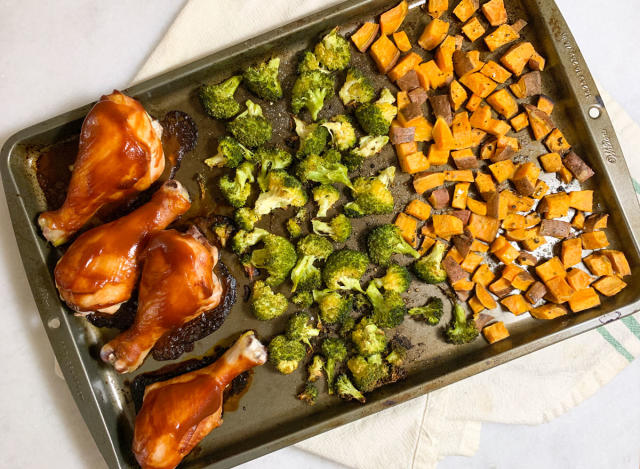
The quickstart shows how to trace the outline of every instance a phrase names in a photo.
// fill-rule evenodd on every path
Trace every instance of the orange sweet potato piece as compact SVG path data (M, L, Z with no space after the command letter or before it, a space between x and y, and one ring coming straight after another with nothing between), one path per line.
M428 219L431 215L431 206L427 203L418 199L414 199L409 203L405 209L406 213L420 220L424 221Z
M435 244L436 240L435 238L428 236L425 235L423 238L422 244L420 245L419 252L421 256L425 255L434 244Z
M449 257L455 261L456 263L460 264L463 260L464 259L457 249L456 247L451 247L448 251L446 256L444 257Z
M575 291L567 282L565 276L558 276L545 281L545 285L547 288L549 297L553 303L562 304L569 300Z
M486 31L484 27L480 22L475 16L465 23L462 28L461 28L463 32L471 42L475 41L479 38L483 36Z
M602 213L593 213L584 219L582 228L585 232L589 232L606 229L608 224L608 214Z
M474 296L468 300L468 304L472 311L475 318L480 312L484 310L484 308L477 298Z
M400 56L400 52L393 42L385 35L381 35L370 47L369 52L377 66L379 72L385 74L391 70L394 67Z
M566 272L562 262L558 257L554 257L546 262L535 267L536 273L541 279L545 283L549 280L556 277L566 277Z
M569 206L578 210L589 212L593 211L593 190L583 190L581 191L573 191L569 193Z
M416 152L409 155L403 156L398 156L399 163L402 170L403 171L409 174L414 174L428 170L430 166L430 164L426 156L421 152Z
M541 165L542 165L545 171L551 173L560 171L563 166L562 159L559 153L552 152L547 154L546 154L539 157Z
M582 242L580 238L573 238L562 241L561 256L562 262L565 269L572 267L580 263L582 259Z
M600 253L594 253L584 258L584 263L592 274L599 277L602 276L609 276L614 274L613 268L611 263L608 258L604 255Z
M500 250L509 244L504 236L500 235L491 243L490 250L489 252L494 253Z
M475 283L484 287L486 287L493 282L495 278L495 274L491 270L486 264L481 264L477 269L473 275L472 280Z
M538 99L537 107L542 111L549 115L551 115L552 112L554 108L554 103L552 99L545 95L540 95Z
M407 126L411 126L415 128L415 132L414 139L417 142L427 142L432 140L433 130L433 126L424 116L420 116L410 121Z
M478 299L483 306L487 309L493 309L497 308L497 303L486 288L479 284L475 284L475 294Z
M478 95L472 94L472 95L468 100L466 105L465 106L466 109L471 112L475 112L480 106L482 102L482 98Z
M478 252L488 252L489 248L489 246L485 243L481 241L474 239L470 247L471 251Z
M512 46L501 58L500 61L504 66L516 76L520 76L528 62L535 52L533 45L529 42L522 42Z
M477 72L473 73L470 73L460 77L460 82L475 94L482 98L485 98L493 92L497 86L497 83L492 80L481 73Z
M479 240L487 242L491 242L495 239L500 227L500 220L491 217L479 215L475 213L472 213L469 219L468 228L472 235Z
M473 182L474 180L473 172L470 170L447 170L449 171L444 171L445 181L450 182Z
M382 14L380 18L381 35L389 35L397 31L403 23L408 11L408 5L406 1L402 0L398 5Z
M492 164L488 166L488 167L496 181L499 183L501 183L507 180L512 179L515 174L516 167L512 160L504 160Z
M502 299L500 303L504 306L511 312L515 315L518 316L529 311L531 308L531 306L525 299L522 294L515 294Z
M537 71L544 71L546 62L545 58L541 56L538 52L534 52L534 53L531 57L528 62L528 65L532 70Z
M421 64L416 69L422 87L426 89L436 89L446 85L453 78L453 74L442 71L433 59L429 61Z
M569 196L564 192L558 192L560 193L551 194L544 197L538 208L538 212L542 213L546 219L551 219L563 217L567 215L569 210Z
M477 128L484 130L488 128L489 123L492 119L491 108L485 105L480 105L472 114L469 120L472 127Z
M490 51L494 51L503 46L510 43L515 41L520 38L520 34L511 26L507 24L502 24L491 33L484 38L486 44Z
M534 137L537 141L544 139L547 135L551 133L554 128L553 122L549 116L535 107L530 105L524 105L527 112L529 121Z
M502 88L489 96L487 102L494 110L508 119L517 114L518 108L518 104L516 101L506 88Z
M499 260L505 264L512 264L518 257L520 253L514 246L509 243L508 244L493 254L499 259Z
M476 168L478 164L477 160L471 149L464 149L451 152L451 156L454 162L455 166L460 169Z
M510 123L513 128L516 132L518 132L524 129L529 126L529 122L528 117L526 112L522 112L511 119Z
M486 129L485 130L490 134L498 137L506 135L511 129L510 125L505 121L497 119L491 119Z
M595 232L583 233L580 236L582 243L584 250L593 250L600 249L610 246L605 232L603 231L593 231Z
M461 210L466 208L466 203L469 191L470 183L466 183L462 182L455 185L453 193L453 197L451 203L452 208L461 209Z
M461 0L458 4L453 10L453 14L462 22L466 22L468 19L472 17L474 13L478 10L479 6L479 0Z
M429 15L433 18L439 18L442 14L448 10L448 6L449 0L428 0L428 4L427 8Z
M566 184L570 183L573 179L573 175L569 169L565 166L563 165L557 174L561 181L562 181Z
M508 231L514 230L525 229L525 216L520 214L512 213L507 215L504 219L502 223L502 228Z
M479 215L483 215L483 216L487 214L487 210L486 203L476 200L468 196L467 201L467 207L471 212Z
M495 81L499 83L503 83L510 78L512 74L507 70L494 61L490 60L483 67L480 71L482 74Z
M418 145L416 141L404 143L394 145L395 150L398 157L401 157L409 155L418 151Z
M426 25L417 43L423 48L430 51L436 48L446 37L449 29L449 23L436 18L434 19Z
M524 196L531 196L535 191L536 185L540 172L540 168L532 162L529 161L518 166L516 171L512 180L518 192Z
M454 140L452 148L458 150L470 148L472 144L471 131L471 127L468 115L468 113L463 111L456 114L453 119L451 127L452 135Z
M498 219L503 220L508 215L509 209L509 201L506 195L506 191L499 192L501 193L496 192L488 199L486 204L487 210L487 215Z
M622 277L626 276L631 275L631 270L628 262L624 253L620 251L614 250L604 250L600 252L607 257L611 263L613 267L615 274Z
M422 194L427 191L443 185L445 181L444 180L444 172L425 172L414 176L413 181L414 188L418 194Z
M614 296L627 286L627 284L617 276L606 276L594 282L593 286L597 291L606 296Z
M394 82L405 75L408 72L415 69L422 61L422 57L414 52L411 52L402 57L388 74L389 79Z
M550 152L557 152L564 155L566 153L571 149L571 145L569 143L566 139L564 135L560 130L556 128L549 135L545 141L545 144Z
M530 230L531 234L526 239L522 241L522 246L525 250L530 251L534 251L545 244L546 240L544 236L540 236L539 233L538 227L536 227Z
M433 166L437 166L447 164L449 157L450 150L441 150L437 148L435 144L430 146L428 154L428 159L429 163Z
M592 283L594 279L584 271L578 268L572 268L567 274L566 279L570 286L576 290L581 290L587 288Z
M405 31L399 31L393 33L393 39L396 45L400 51L404 52L408 52L412 47L409 39Z
M447 36L437 49L434 55L436 63L440 69L444 72L453 72L453 53L455 52L456 48L455 38L452 36Z
M600 298L596 291L592 288L587 288L575 292L568 301L571 309L574 313L586 310L600 305Z
M449 92L449 96L452 107L455 112L460 108L467 99L468 96L466 90L462 86L457 80L453 80L450 85Z
M513 288L508 280L504 278L500 278L494 282L489 286L489 290L493 293L500 298L503 298L509 294L513 289Z
M434 140L436 148L442 150L449 150L453 148L454 144L453 136L450 127L442 117L438 117L432 131L432 136Z
M485 259L481 256L473 252L469 252L464 258L460 265L465 271L472 274L479 264Z
M369 47L373 42L379 30L379 25L376 23L366 22L353 34L351 35L351 39L355 46L360 52L365 53Z
M455 235L462 234L464 230L463 221L454 216L445 214L437 215L432 215L434 231L438 237L445 238L445 239Z
M549 186L542 180L538 180L534 192L531 196L535 199L540 199L544 196L546 195L549 190Z
M535 281L532 275L525 271L518 274L511 283L514 288L520 290L524 292L528 290L528 289Z
M531 309L530 312L531 316L537 319L545 320L549 320L566 315L568 312L566 308L562 305L550 304L545 304L538 307Z
M509 337L509 333L506 327L503 322L499 321L486 326L482 329L482 333L485 338L489 344L492 344L505 339Z
M418 221L417 219L402 212L400 212L397 216L394 223L400 230L400 232L405 241L413 247L417 247L417 229Z
M472 139L472 147L477 147L484 141L487 136L487 132L484 131L480 129L473 129L473 127L471 131Z
M477 172L475 180L475 184L478 191L484 200L487 201L496 191L496 185L491 175L489 174Z
M504 0L491 0L482 6L482 11L488 22L493 26L498 26L507 22L507 13L504 4Z

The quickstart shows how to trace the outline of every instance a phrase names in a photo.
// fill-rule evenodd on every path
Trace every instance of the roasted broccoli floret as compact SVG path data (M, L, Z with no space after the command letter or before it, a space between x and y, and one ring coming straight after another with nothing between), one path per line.
M473 319L468 319L464 308L458 303L456 303L453 309L453 316L451 321L445 332L448 340L450 342L457 345L469 343L476 339L479 334L478 330Z
M321 349L326 360L325 367L325 371L327 378L327 382L329 390L329 394L333 394L333 384L337 370L347 357L347 349L343 340L336 338L328 338L323 341Z
M330 148L323 152L321 156L327 161L331 163L341 163L342 157L342 156L341 152L333 148Z
M343 158L343 163L351 172L360 168L365 159L378 154L389 141L389 137L385 135L386 136L365 136L360 138L357 147L349 151Z
M267 190L261 193L255 203L254 208L255 213L260 216L265 215L278 208L284 208L290 206L301 207L305 205L307 201L307 195L300 181L283 170L274 170L269 172L266 178L266 184Z
M237 140L243 145L250 148L256 148L266 143L271 139L272 131L272 127L268 120L263 116L262 109L258 104L254 103L250 100L246 100L247 109L232 121L228 123L228 129Z
M380 278L374 279L374 283L379 288L390 291L394 291L398 293L404 293L409 289L410 281L410 276L406 267L397 264L393 264L388 267L384 276Z
M346 241L350 237L352 229L351 222L344 214L338 214L327 223L316 219L312 220L312 225L314 233L321 235L328 236L336 242L341 243Z
M260 165L260 170L257 177L257 181L262 191L267 190L267 175L271 170L286 169L292 162L292 155L288 152L279 148L269 148L261 147L255 152L254 161Z
M314 181L323 184L340 183L352 188L352 183L348 176L348 171L346 167L340 163L334 162L330 162L321 156L315 155L309 155L297 165L296 174L302 182Z
M314 51L315 55L323 66L329 70L333 71L345 69L348 65L351 57L348 41L338 34L338 28L336 27L317 44Z
M339 92L339 96L345 106L356 104L365 104L371 102L375 97L375 91L371 82L361 71L352 67L347 72L344 84L343 85Z
M388 365L383 360L381 354L376 354L368 357L356 356L349 359L347 365L352 375L355 386L363 393L369 392L384 384L389 374Z
M366 271L370 261L365 253L345 248L334 252L328 257L322 272L322 276L325 284L329 289L336 290L355 290L364 292L360 284L360 280Z
M250 262L256 268L266 270L269 276L266 280L267 284L274 287L278 286L285 280L296 263L297 256L294 246L285 238L270 233L261 240L264 244L264 247L255 250L251 253Z
M253 209L246 207L241 207L234 212L234 220L240 229L250 231L254 229L255 225L259 220L260 218Z
M292 89L292 109L294 114L298 114L303 108L307 108L313 120L317 120L318 115L323 106L325 101L333 96L334 92L334 78L329 74L317 70L315 71L304 72L297 77Z
M238 113L240 109L240 104L235 100L234 95L241 81L241 76L233 76L228 79L218 84L212 85L203 85L199 91L199 95L201 103L206 113L210 116L216 119L229 119Z
M269 356L269 360L282 374L289 374L296 370L306 354L305 346L301 342L287 339L286 335L278 335L272 339L268 347Z
M404 254L409 255L415 258L419 258L420 254L407 243L402 237L399 227L392 224L385 224L376 227L369 232L367 239L368 251L371 261L376 264L383 266L390 266L392 254Z
M313 290L319 288L322 282L321 277L321 271L313 264L317 260L325 260L333 250L332 244L324 238L315 234L309 234L300 240L297 245L298 259L296 265L291 271L292 289L293 293L299 288L302 290Z
M254 283L252 295L250 301L251 308L256 318L264 321L273 319L283 314L287 309L288 305L287 298L280 293L275 292L264 282L259 280Z
M318 208L317 217L327 217L327 211L340 199L340 192L333 186L329 184L322 184L322 185L314 187L312 191L314 201L318 204Z
M364 131L370 135L388 135L391 123L397 114L397 108L394 104L396 99L388 89L384 88L381 92L379 98L376 102L363 104L356 108L355 115L358 122Z
M288 339L293 340L298 340L311 347L310 339L319 335L320 331L319 329L313 326L312 319L309 313L303 312L298 312L291 316L288 321L286 332Z
M251 161L253 160L253 156L252 152L241 144L231 136L224 136L219 139L217 150L217 154L205 160L204 163L211 168L221 166L225 166L231 168L236 168L244 159Z
M407 348L397 342L392 341L391 346L391 352L386 356L385 360L393 366L396 367L400 367L404 362L406 358L407 354Z
M384 294L376 287L374 282L370 282L367 288L366 293L373 307L373 311L371 315L371 320L380 327L385 328L392 328L397 326L403 322L404 316L407 311L406 305L399 293L392 291L384 291Z
M335 381L335 390L339 397L346 400L350 400L354 399L362 403L366 402L364 395L354 386L345 374L341 374Z
M331 324L342 323L348 316L352 309L352 302L351 298L347 296L343 296L338 292L331 290L313 290L313 296L314 300L318 305L321 319L324 323Z
M383 352L387 345L387 339L383 330L382 330L373 322L368 318L365 317L357 324L351 335L352 342L353 342L357 349L359 354L366 357L367 356Z
M243 254L249 250L253 246L257 244L270 234L268 231L260 228L255 228L253 231L249 231L242 229L237 232L232 239L231 247L234 252L239 255Z
M243 73L243 80L248 89L259 97L269 101L275 101L282 98L282 89L278 77L280 58L276 57L267 62L258 65L254 67L250 67Z
M341 337L345 338L349 336L350 336L351 332L354 328L356 324L354 318L350 316L347 316L342 323L339 333Z
M296 396L300 400L310 405L314 405L317 399L318 395L318 390L316 386L310 383L307 383L303 391Z
M313 154L317 155L321 154L324 150L330 137L329 130L317 123L306 124L301 120L294 116L296 134L299 136L299 149L296 155L300 158Z
M301 226L298 221L294 218L290 218L286 220L285 225L291 239L295 240L303 235L303 231Z
M314 382L321 378L323 369L324 369L325 363L324 359L319 355L315 355L310 363L307 368L308 376L307 381Z
M321 125L330 131L331 137L331 143L338 151L345 151L353 147L356 143L357 137L350 118L345 115L337 115L332 117L330 122L327 122Z
M229 217L217 215L212 218L210 228L217 238L218 242L221 247L225 247L230 239L232 235L235 230L235 226Z
M424 256L416 261L413 265L413 272L423 281L430 284L436 284L444 282L447 278L446 272L442 266L442 259L443 259L446 247L443 242L437 241L427 256Z
M430 325L436 325L439 323L443 313L443 302L441 298L437 297L431 297L424 306L416 307L409 309L408 314L412 317L425 320Z
M292 296L290 299L292 303L302 308L310 308L313 303L313 294L309 291L301 291Z
M228 174L223 175L219 180L219 188L226 200L234 207L239 208L244 206L251 193L251 183L255 181L254 174L254 165L249 162L245 162L236 168L234 178L230 178Z
M389 187L393 181L395 176L395 166L390 166L382 171L375 177L360 177L355 179L353 185L352 194L355 200L344 205L344 211L347 216L352 218L370 215L393 213L394 199Z
M298 64L297 71L299 75L305 72L318 71L323 71L328 74L328 71L323 68L314 53L310 51L305 51L300 60Z

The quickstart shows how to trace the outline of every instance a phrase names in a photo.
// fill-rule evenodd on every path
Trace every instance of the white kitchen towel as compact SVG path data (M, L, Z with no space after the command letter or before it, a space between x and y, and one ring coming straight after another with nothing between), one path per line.
M521 424L539 424L557 417L592 395L640 354L640 314L632 316L547 348L411 401L299 443L298 447L354 468L433 468L442 457L449 455L473 455L478 448L482 421ZM337 2L318 0L190 0L178 16L166 35L134 80L143 80L264 32ZM602 93L607 109L616 129L634 178L634 186L640 193L640 187L635 181L640 180L640 129L608 94ZM385 434L394 434L394 439L380 438Z

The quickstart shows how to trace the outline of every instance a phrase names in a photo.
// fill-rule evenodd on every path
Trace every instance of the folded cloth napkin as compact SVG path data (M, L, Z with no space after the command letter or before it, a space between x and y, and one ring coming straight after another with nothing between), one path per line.
M636 314L503 365L408 402L299 443L297 447L354 468L386 468L390 467L433 468L441 458L447 455L473 455L479 445L481 421L538 425L557 417L592 395L640 354L640 314ZM215 0L190 0L134 80L139 81L184 64L230 45L252 37L337 2L322 0ZM618 134L633 175L640 181L640 129L609 95L602 93L607 108ZM389 441L378 436L391 432L397 437ZM640 186L634 181L638 193Z

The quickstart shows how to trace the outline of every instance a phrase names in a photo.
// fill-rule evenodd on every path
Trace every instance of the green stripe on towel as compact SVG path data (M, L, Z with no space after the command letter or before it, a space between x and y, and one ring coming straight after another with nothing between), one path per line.
M636 193L640 194L640 183L634 178L632 178L632 180L633 186L636 192Z
M611 334L604 326L597 329L604 339L608 342L625 358L630 362L633 362L634 358Z
M640 339L640 323L632 316L627 316L621 320L624 325L639 339Z

